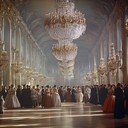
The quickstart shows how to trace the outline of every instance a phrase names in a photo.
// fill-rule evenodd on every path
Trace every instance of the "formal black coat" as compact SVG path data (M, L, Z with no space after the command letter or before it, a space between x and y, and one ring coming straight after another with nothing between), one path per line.
M115 103L114 116L115 118L119 119L124 117L124 96L123 91L121 87L117 87L115 90L114 94L115 96Z

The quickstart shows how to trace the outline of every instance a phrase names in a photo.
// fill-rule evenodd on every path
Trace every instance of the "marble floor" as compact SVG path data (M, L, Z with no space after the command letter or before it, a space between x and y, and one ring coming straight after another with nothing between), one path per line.
M101 110L101 106L98 106L87 104L86 105L82 103L64 103L63 102L62 107L58 108L42 109L41 108L35 109L21 109L9 110L5 110L3 115L0 115L0 128L128 128L128 117L126 117L123 119L115 119L113 118L113 114L104 114Z

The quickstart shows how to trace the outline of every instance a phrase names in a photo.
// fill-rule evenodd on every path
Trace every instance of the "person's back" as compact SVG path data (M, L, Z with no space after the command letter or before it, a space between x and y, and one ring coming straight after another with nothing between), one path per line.
M114 93L115 97L115 103L114 116L115 118L119 119L124 117L124 96L123 91L121 87L121 84L118 83L117 86L117 88L116 88Z

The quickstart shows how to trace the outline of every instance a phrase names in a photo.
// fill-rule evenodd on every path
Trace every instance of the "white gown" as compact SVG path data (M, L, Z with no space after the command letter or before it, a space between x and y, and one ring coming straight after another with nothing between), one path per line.
M77 92L76 96L77 102L83 102L83 94L81 88L77 88Z
M21 107L17 97L16 94L16 93L15 89L11 88L10 88L6 97L4 107L8 109L16 108L20 108Z
M54 107L60 107L61 105L61 101L60 96L57 89L55 88L54 87L52 96L53 100L53 103Z

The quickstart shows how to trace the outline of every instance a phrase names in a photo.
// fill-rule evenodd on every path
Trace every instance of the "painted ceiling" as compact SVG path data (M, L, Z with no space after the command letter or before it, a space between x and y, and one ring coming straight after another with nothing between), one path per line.
M75 4L77 10L81 11L85 16L87 23L87 28L85 34L80 37L79 39L73 41L78 45L78 54L75 61L76 62L75 66L75 70L80 72L83 74L87 68L88 66L88 61L89 55L91 51L95 45L104 27L108 20L109 16L111 13L116 3L116 0L74 0ZM47 65L49 68L48 72L50 72L52 68L52 70L54 74L57 69L57 62L53 55L51 51L52 47L52 43L53 44L57 42L49 37L47 30L46 32L44 25L45 14L49 13L55 9L55 0L13 0L13 2L16 7L19 11L24 21L27 25L29 29L32 33L37 42L46 56L47 58Z

